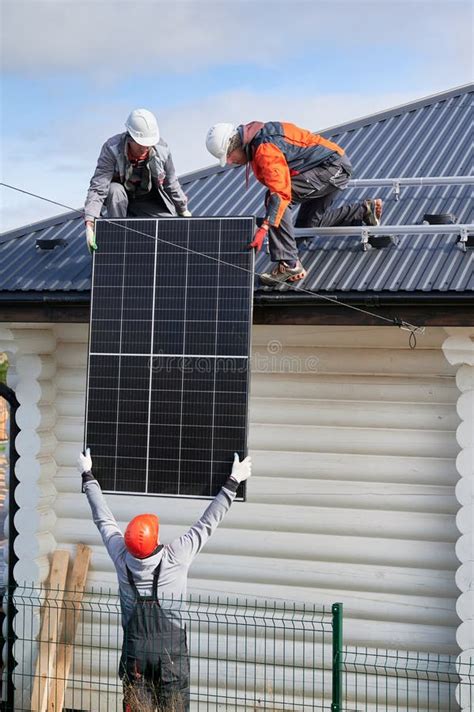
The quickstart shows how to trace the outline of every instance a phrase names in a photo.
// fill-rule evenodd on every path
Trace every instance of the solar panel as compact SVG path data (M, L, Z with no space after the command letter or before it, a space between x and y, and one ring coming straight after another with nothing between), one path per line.
M85 442L91 448L95 474L106 492L151 495L213 497L229 475L234 452L246 456L250 340L253 285L253 251L246 249L254 230L254 218L169 218L132 220L97 220L96 227L98 248L93 263ZM238 497L244 498L244 486L239 487Z

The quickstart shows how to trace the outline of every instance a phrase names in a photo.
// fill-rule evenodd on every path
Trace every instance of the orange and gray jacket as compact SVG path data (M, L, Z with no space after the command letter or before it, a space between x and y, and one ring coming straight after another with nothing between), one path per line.
M124 184L126 182L129 163L126 153L126 145L129 133L125 132L116 135L107 140L103 145L99 156L96 169L91 179L84 210L86 219L92 220L100 216L103 204L106 199L112 181ZM187 208L187 199L178 181L169 147L161 138L158 143L150 149L147 165L150 176L150 187L155 186L171 215L182 214Z
M298 127L292 123L282 122L253 122L237 127L256 179L268 188L270 194L267 203L267 211L266 218L270 225L278 226L285 211L291 201L291 176L313 168L330 158L344 155L344 151L341 147L319 135Z

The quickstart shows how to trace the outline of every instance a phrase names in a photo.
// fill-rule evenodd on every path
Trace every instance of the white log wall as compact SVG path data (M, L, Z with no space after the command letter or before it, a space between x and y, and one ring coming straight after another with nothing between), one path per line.
M19 404L17 411L17 422L21 430L15 442L18 456L15 472L17 478L16 499L19 508L15 515L14 522L17 533L14 546L18 561L14 567L15 581L38 585L48 576L50 555L58 547L54 536L56 491L54 481L56 470L54 457L57 443L54 434L55 421L56 337L51 326L19 325L0 326L0 351L7 353L9 359L8 384L15 391ZM31 673L35 650L31 644L18 661L17 674L25 673L24 688L27 694L31 686ZM29 620L30 632L39 628L39 612L34 610ZM24 622L16 616L13 622L14 632L21 636L24 632ZM5 535L8 535L9 520L8 503L6 499ZM4 543L4 556L7 564L8 545Z
M441 347L447 336L445 329L430 328L411 351L406 333L391 327L283 327L256 326L253 330L253 357L249 444L254 466L246 503L235 503L225 521L190 569L191 594L225 594L327 604L337 601L345 602L345 644L458 654L456 600L457 538L456 460L460 447L455 435L463 413L457 413L456 367L447 361ZM73 552L77 540L94 548L88 586L116 587L114 573L91 519L75 466L83 435L88 327L83 325L23 328L11 330L21 354L15 364L16 391L20 401L22 431L18 499L31 515L17 514L22 527L28 527L28 546L21 531L17 543L21 575L40 580L47 574L47 555L54 543ZM161 517L164 543L177 535L198 518L205 504L201 501L115 496L107 498L122 528L131 517L154 506Z
M443 344L443 351L449 363L457 366L456 381L458 389L457 412L461 420L456 434L460 450L456 462L460 478L456 486L456 496L460 506L456 520L460 535L456 545L456 554L460 564L456 574L456 583L461 592L457 600L457 612L461 621L455 635L461 652L458 659L462 683L457 689L457 698L463 712L471 712L473 700L468 688L469 679L463 673L474 674L474 329L448 329L449 336Z

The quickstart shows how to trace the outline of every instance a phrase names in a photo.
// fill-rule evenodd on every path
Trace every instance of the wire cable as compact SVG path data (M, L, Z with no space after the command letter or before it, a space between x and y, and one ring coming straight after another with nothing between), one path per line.
M389 318L363 308L344 302L337 298L327 296L320 293L311 291L300 286L296 292L309 295L311 298L318 299L359 312L409 332L409 345L412 350L416 347L417 339L417 335L423 335L425 331L425 327L414 325L397 317ZM259 277L261 273L244 268L216 257L211 256L188 247L178 245L162 238L149 235L141 231L126 225L122 225L115 219L100 218L105 222L146 237L183 250L188 252L243 271L253 275ZM85 218L84 211L20 188L0 181L0 186L2 186L40 200L65 208ZM201 217L205 219L206 215Z

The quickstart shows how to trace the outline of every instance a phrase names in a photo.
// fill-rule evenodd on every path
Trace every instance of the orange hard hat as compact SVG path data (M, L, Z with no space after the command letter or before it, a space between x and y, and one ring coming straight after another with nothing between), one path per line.
M151 554L158 547L159 523L159 518L154 514L142 514L133 518L127 526L124 537L126 548L133 556L140 559L145 558Z

